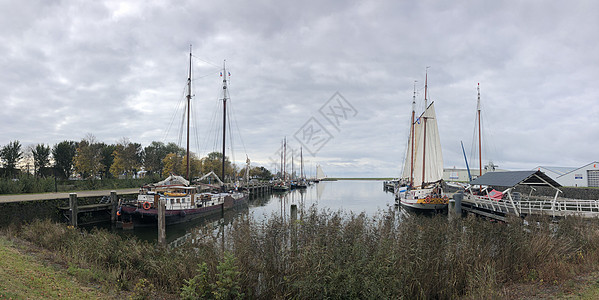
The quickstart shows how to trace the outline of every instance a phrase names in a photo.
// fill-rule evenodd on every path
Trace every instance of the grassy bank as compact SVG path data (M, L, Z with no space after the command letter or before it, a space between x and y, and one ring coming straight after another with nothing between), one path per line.
M220 229L207 228L196 236L194 242L177 249L162 249L135 239L125 239L101 230L85 232L48 222L36 222L18 229L5 230L5 235L24 240L50 251L54 259L62 262L80 276L130 292L137 296L160 295L189 298L255 298L259 299L312 298L316 295L322 298L439 298L517 298L519 290L507 288L520 285L546 287L564 285L578 276L599 270L599 222L568 218L556 225L548 220L529 220L530 227L516 220L506 224L471 218L449 220L445 217L402 216L401 221L394 211L383 212L375 218L338 212L310 210L300 212L299 220L293 223L274 215L267 220L258 222L249 217L242 217L231 225ZM596 293L591 285L590 294Z
M0 235L0 299L77 299L110 298L107 294L74 281L72 277L63 270L54 268L43 264L36 260L34 256L23 253L12 243Z

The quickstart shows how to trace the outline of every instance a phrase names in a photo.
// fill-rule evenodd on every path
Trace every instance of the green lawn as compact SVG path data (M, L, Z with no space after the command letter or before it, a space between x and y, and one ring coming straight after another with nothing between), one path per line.
M52 267L44 265L36 260L33 256L21 253L13 243L0 236L0 299L87 299L110 298L110 297L92 288L81 285L71 276L67 274L65 270L58 270Z

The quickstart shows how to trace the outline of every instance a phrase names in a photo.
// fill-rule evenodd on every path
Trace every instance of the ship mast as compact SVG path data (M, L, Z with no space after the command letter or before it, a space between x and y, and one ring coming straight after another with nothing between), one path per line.
M416 82L418 81L414 81L414 90L412 106L411 127L410 132L411 130L411 150L410 148L411 153L411 157L410 162L411 162L410 173L410 179L409 183L411 188L413 186L414 160L414 144L415 136L414 138L415 116L416 94Z
M284 174L283 171L283 159L284 143L282 139L281 143L281 147L280 160L280 179L283 179Z
M222 177L223 183L225 180L225 162L226 136L226 118L227 114L226 113L227 91L227 80L226 63L226 59L223 63L223 132L222 155ZM222 190L225 191L225 185L223 184Z
M186 175L187 181L188 179L191 184L190 169L190 129L190 115L191 85L192 69L191 71L192 63L192 55L191 46L190 44L189 65L189 72L187 86L188 84L187 105L187 136L186 159Z
M303 181L304 178L303 167L303 150L301 146L300 149L300 177Z
M286 185L287 181L286 166L286 136L284 139L284 152L283 167L283 171L284 179L283 180Z
M481 151L482 153L481 140L481 117L480 96L480 83L478 83L477 90L478 94L477 103L477 111L478 131L479 151L479 176L482 176L482 156Z
M425 182L425 176L426 164L425 166L426 160L426 133L427 117L425 116L427 107L427 71L428 67L426 68L425 83L425 108L424 112L422 116L424 124L423 127L423 153L422 174L422 183L421 187L424 188Z

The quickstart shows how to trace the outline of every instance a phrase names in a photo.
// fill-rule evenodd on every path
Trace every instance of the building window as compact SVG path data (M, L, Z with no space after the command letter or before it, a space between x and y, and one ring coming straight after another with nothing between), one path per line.
M588 185L590 187L599 187L599 170L589 170L587 171Z

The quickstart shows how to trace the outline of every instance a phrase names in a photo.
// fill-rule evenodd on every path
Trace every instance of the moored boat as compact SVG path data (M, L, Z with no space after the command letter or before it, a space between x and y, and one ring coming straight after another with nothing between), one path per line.
M228 209L246 204L247 199L247 195L241 192L236 191L222 192L201 192L200 186L190 186L182 182L178 185L165 185L157 184L144 186L140 189L140 193L135 201L124 203L120 206L119 211L123 222L133 222L134 226L142 226L151 225L155 226L158 218L158 209L159 201L164 201L166 205L165 218L167 225L180 223L215 214L222 213Z
M248 197L246 193L235 190L226 190L225 185L212 171L199 180L211 175L215 176L220 185L217 191L206 191L202 185L190 185L190 181L180 176L172 175L160 182L141 187L137 200L121 203L118 212L123 223L131 224L135 226L156 225L158 218L158 210L160 203L165 203L165 221L167 225L185 222L202 217L214 214L221 213L228 209L246 204ZM187 143L186 162L187 178L190 178L189 128L191 97L192 55L190 51L187 103ZM223 123L222 178L225 178L225 160L226 104L228 98L227 81L227 74L225 66L223 65L223 102Z
M425 111L417 118L415 118L415 105L416 91L415 86L412 107L412 113L408 147L401 180L402 184L397 186L395 193L397 203L405 207L417 210L433 211L447 208L449 200L442 190L443 162L439 133L434 105L434 101L427 106L427 77L426 75L425 86Z

